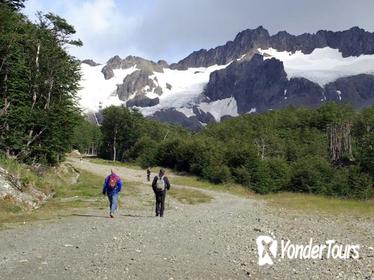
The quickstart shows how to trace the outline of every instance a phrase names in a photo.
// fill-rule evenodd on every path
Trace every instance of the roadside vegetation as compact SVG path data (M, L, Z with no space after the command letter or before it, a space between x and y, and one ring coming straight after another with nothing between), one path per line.
M266 202L271 206L279 209L300 211L307 214L323 214L347 216L367 217L374 218L374 199L364 200L343 199L312 194L305 194L297 193L284 192L280 193L275 193L262 196L257 196L257 198Z
M143 118L139 113L130 111L126 108L112 107L103 110L102 141L100 156L106 159L127 162L135 162L144 168L148 166L162 166L176 171L194 175L209 182L228 186L239 184L251 191L261 194L284 192L307 193L354 199L371 199L374 195L373 181L374 175L374 107L368 108L358 112L347 106L328 103L318 109L290 108L257 115L246 115L210 125L199 133L190 133L181 129Z
M36 220L48 220L71 215L75 213L78 208L80 212L86 208L96 208L98 209L106 207L106 202L101 193L101 190L103 178L85 171L79 171L79 176L78 181L74 182L77 176L77 171L69 165L64 165L58 168L46 167L36 170L31 170L28 166L20 164L13 160L0 158L0 165L21 182L25 189L21 191L27 191L26 189L32 187L52 196L33 211L11 197L8 197L0 202L0 228L8 224L27 223Z

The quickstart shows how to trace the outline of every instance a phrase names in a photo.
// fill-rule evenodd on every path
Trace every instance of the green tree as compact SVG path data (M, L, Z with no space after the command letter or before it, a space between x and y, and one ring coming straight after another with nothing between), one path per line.
M72 26L65 22L65 26L59 25L58 16L40 14L38 24L33 24L17 11L17 3L24 3L20 1L5 1L9 4L15 4L13 8L7 5L0 4L0 58L0 89L1 93L0 108L0 149L8 155L11 155L22 161L43 161L51 164L58 163L71 146L74 130L79 114L76 104L75 98L80 78L78 61L66 53L66 45L80 45L73 41L61 40L61 38L70 38L75 32Z

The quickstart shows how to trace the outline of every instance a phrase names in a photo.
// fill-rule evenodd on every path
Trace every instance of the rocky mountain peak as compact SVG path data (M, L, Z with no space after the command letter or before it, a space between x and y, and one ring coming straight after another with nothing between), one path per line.
M234 43L239 45L240 47L244 48L253 47L255 43L256 44L260 45L265 44L267 44L268 41L270 36L268 31L262 26L257 27L259 28L253 29L248 29L238 33L234 40Z
M353 27L347 30L335 32L322 30L314 34L306 33L299 35L292 35L285 31L278 32L274 35L270 36L268 31L262 25L257 28L245 30L237 34L234 41L229 41L224 45L213 48L208 50L202 49L191 54L177 63L171 65L172 69L183 70L192 67L206 67L217 64L222 65L239 58L243 55L249 52L255 52L257 48L267 49L271 47L280 51L284 51L295 52L299 50L305 54L309 54L317 48L321 48L328 47L337 49L342 53L343 57L354 56L358 56L364 54L374 54L374 34L366 31L358 27Z
M84 59L86 60L82 60L81 63L83 63L93 67L93 66L97 66L101 64L95 62L94 60L90 59Z
M149 60L136 56L128 56L124 59L122 59L117 55L108 60L107 64L103 67L102 72L106 80L113 78L114 74L113 69L127 69L136 66L137 69L150 73L154 71L163 73L163 68L168 67L167 61L159 61L157 64L153 61Z

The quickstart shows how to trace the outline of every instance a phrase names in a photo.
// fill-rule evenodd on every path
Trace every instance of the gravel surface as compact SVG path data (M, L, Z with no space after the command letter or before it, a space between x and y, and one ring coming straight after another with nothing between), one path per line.
M299 213L271 207L258 200L243 198L220 192L202 190L215 198L209 203L190 205L182 204L171 198L164 218L154 217L153 206L153 196L149 183L143 182L145 172L117 166L118 172L125 182L125 186L122 194L122 204L118 214L114 219L107 218L106 210L88 209L73 216L54 221L38 222L28 225L21 225L12 229L0 231L0 279L252 279L374 279L374 220L370 218L359 218ZM313 238L313 244L320 244L333 238L340 244L360 244L360 259L336 260L331 259L303 260L276 259L274 265L258 266L256 239L259 235L273 235L278 239L290 240L294 244L308 244L310 238ZM74 161L76 166L103 176L108 173L110 166ZM138 194L129 196L126 192L126 181L139 182Z

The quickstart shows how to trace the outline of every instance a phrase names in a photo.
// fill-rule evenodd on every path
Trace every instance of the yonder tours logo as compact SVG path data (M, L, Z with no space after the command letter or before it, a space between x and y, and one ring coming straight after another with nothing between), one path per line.
M307 244L292 244L290 240L281 240L279 241L270 236L262 235L257 237L256 241L258 252L258 263L260 267L266 264L270 265L274 264L274 260L278 258L283 259L298 259L302 260L313 259L320 259L324 258L329 259L359 259L359 253L360 245L343 244L339 244L334 240L328 240L323 244L314 244L312 237Z

